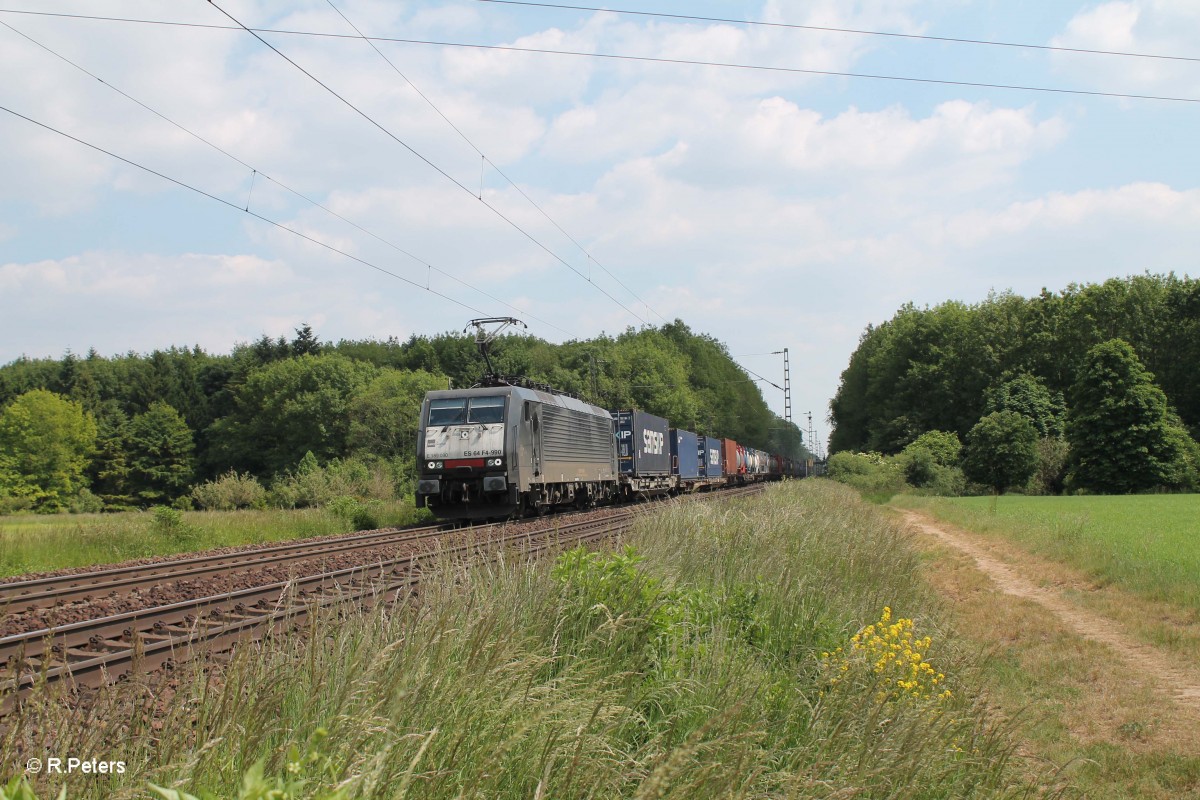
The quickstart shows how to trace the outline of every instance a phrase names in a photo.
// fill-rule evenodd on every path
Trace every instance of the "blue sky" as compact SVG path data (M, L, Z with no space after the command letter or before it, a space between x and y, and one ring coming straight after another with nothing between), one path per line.
M0 19L249 165L214 150L0 25L0 105L199 188L235 207L204 197L0 112L0 361L96 348L104 354L196 343L214 352L310 323L324 340L459 331L472 316L522 314L535 334L559 342L676 318L727 343L749 368L781 383L779 357L749 355L790 348L796 413L811 411L822 436L829 399L864 326L885 321L902 303L978 302L995 290L1026 294L1150 270L1193 274L1200 241L1196 104L397 43L377 44L411 85L362 40L263 34L266 39L389 131L390 137L245 32L18 14L18 9L222 25L229 21L207 1L9 0ZM1200 99L1200 61L1135 58L487 3L350 1L336 6L369 36L641 56ZM842 2L697 2L628 0L620 9L1200 58L1200 5L1182 0L1092 3ZM217 0L220 7L250 27L353 34L328 1ZM245 208L414 283L408 283L244 214ZM377 238L291 195L263 174L317 201ZM781 412L782 396L767 385L763 396Z

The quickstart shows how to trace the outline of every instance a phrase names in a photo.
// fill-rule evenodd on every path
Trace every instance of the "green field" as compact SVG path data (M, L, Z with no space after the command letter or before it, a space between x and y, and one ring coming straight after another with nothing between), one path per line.
M289 510L257 510L171 513L129 512L114 514L76 514L0 516L0 577L67 568L119 562L213 548L278 541L349 532L356 527L349 518L324 508ZM409 524L427 519L426 511L418 512L410 501L374 503L371 508L379 527Z
M1002 496L993 504L992 498L926 498L899 495L892 503L929 512L942 519L982 533L1004 535L1035 553L1078 567L1100 583L1115 585L1148 598L1200 612L1200 495L1168 495L1042 497Z

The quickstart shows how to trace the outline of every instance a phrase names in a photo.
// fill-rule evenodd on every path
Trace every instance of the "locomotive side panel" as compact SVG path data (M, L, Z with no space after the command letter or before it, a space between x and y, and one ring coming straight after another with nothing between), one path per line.
M613 465L614 443L612 421L607 415L600 417L582 410L541 403L541 444L542 470L547 480L610 480L615 477Z

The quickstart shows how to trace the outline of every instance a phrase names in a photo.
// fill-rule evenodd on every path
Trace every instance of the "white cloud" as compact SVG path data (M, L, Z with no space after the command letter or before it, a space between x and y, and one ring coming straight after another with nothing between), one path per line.
M988 104L955 100L942 103L926 119L914 120L906 109L896 106L877 112L863 112L853 108L827 121L815 112L778 97L762 100L755 114L745 122L743 140L764 158L799 170L836 169L858 171L894 170L916 161L1001 154L1009 165L1022 160L1034 149L1054 145L1065 135L1065 124L1057 118L1036 122L1032 109L994 109Z
M1191 56L1200 37L1200 5L1190 0L1117 0L1089 7L1079 12L1068 22L1065 30L1050 41L1051 46L1167 56ZM1056 52L1053 60L1060 71L1103 91L1145 92L1194 97L1200 94L1200 75L1193 64L1169 60Z

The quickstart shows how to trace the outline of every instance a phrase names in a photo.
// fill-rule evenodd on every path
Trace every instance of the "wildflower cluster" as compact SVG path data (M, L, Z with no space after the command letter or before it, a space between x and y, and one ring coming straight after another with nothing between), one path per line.
M832 674L831 684L835 687L849 678L851 674L863 674L875 688L877 701L935 699L939 701L948 700L953 694L942 686L947 678L923 658L931 644L931 637L915 639L913 621L908 618L900 618L893 622L891 608L885 607L879 621L866 626L852 637L848 652L839 646L835 651L823 653L822 658L828 672Z

